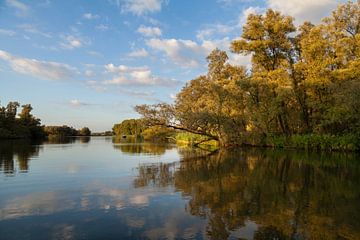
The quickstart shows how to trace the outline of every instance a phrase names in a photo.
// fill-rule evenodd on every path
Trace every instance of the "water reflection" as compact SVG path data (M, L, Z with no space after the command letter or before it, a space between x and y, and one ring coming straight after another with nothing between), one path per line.
M100 137L89 139L74 138L62 140L49 140L42 145L19 141L0 143L0 171L15 176L0 178L0 239L7 239L276 239L360 239L360 165L356 155L335 153L313 153L298 151L281 151L254 149L241 149L237 151L210 152L185 148L176 148L171 145L155 145ZM27 170L27 174L16 175L17 169ZM32 162L30 170L28 161Z
M171 149L175 147L174 145L164 144L156 144L149 142L144 142L138 139L129 137L128 138L114 137L112 140L114 149L118 149L119 150L123 153L131 155L162 155L167 151L165 150Z
M87 136L72 137L60 136L51 136L51 135L42 143L45 144L70 144L78 142L81 143L89 143L91 139L91 137Z
M29 141L25 140L10 140L6 141L0 140L0 172L3 172L8 175L12 175L18 172L27 172L29 169L29 161L31 157L39 155L39 151L40 147L37 145L32 145Z
M230 237L241 237L241 232L250 222L257 223L250 238L257 239L360 239L360 187L360 169L354 155L296 152L272 151L253 150L247 150L227 152L222 151L217 154L206 155L195 159L186 152L180 164L174 172L174 164L140 165L138 177L134 182L135 187L142 186L147 183L155 186L174 185L177 190L190 199L185 209L192 215L207 219L206 234L209 239L226 239Z

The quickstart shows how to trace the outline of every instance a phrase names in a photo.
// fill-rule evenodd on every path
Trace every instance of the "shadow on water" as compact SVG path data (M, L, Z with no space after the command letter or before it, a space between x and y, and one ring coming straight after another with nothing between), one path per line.
M230 237L239 237L247 231L249 223L255 223L255 228L250 239L360 239L360 173L360 165L356 155L352 154L330 153L320 153L250 149L234 151L221 151L216 154L193 157L189 151L179 149L183 160L178 164L143 164L138 167L138 176L133 182L134 187L142 187L146 185L159 186L173 185L183 196L190 199L186 206L186 211L192 215L207 219L206 234L209 239L226 239Z

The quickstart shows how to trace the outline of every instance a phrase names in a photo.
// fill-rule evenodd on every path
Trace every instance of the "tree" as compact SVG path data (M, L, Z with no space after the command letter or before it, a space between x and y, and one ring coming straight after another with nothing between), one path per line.
M91 132L89 128L88 127L84 127L80 129L78 134L81 136L90 136L91 134Z
M293 24L293 20L291 17L282 15L278 12L269 9L264 16L254 14L250 14L243 29L242 39L233 41L230 48L236 53L247 54L252 54L252 78L256 92L251 94L256 95L256 102L254 105L256 114L251 125L259 126L259 130L276 133L279 132L286 135L290 135L292 131L290 124L290 109L292 108L293 102L290 95L292 87L290 77L288 72L289 64L289 57L292 51L292 42L289 34L294 33L296 29Z
M43 129L40 125L40 119L34 117L31 113L33 107L29 104L22 105L22 111L17 115L17 110L20 105L18 102L9 102L6 108L4 107L0 107L0 138L39 138L44 137L44 133Z
M119 124L115 124L113 127L113 131L115 134L116 135L140 135L143 131L145 128L145 126L141 119L128 119L123 121Z
M270 9L264 14L250 14L245 25L240 39L232 40L231 49L236 54L251 55L252 63L251 70L229 64L226 52L216 49L207 56L208 72L189 81L177 95L174 104L139 105L134 109L142 115L147 125L169 127L203 135L219 141L221 145L228 145L250 143L256 138L255 144L266 143L266 138L281 137L287 140L294 135L300 134L341 135L350 135L359 140L360 131L360 1L340 5L331 16L316 25L306 22L296 28L293 23L293 18Z

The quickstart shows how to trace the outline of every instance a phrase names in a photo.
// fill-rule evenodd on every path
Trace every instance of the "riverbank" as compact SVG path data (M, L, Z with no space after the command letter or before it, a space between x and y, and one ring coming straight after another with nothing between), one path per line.
M285 136L265 136L267 137L252 136L247 139L242 143L232 145L230 147L243 145L255 147L287 148L300 149L318 150L327 151L360 151L360 136L353 134L344 135L340 136L328 135L310 134L305 135L295 135L287 137ZM184 145L197 145L209 148L220 148L219 142L209 139L205 136L198 135L189 133L180 133L175 136L177 144Z

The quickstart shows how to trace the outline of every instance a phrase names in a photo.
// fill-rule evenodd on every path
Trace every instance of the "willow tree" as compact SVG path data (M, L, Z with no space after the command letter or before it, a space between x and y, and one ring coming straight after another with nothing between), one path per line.
M255 97L251 97L254 115L252 124L262 131L268 132L281 133L287 135L291 134L294 128L290 125L294 123L291 112L294 107L294 101L292 94L294 84L289 73L289 69L291 61L294 57L293 48L293 42L290 34L294 33L296 29L293 23L293 18L288 16L284 16L277 12L270 9L264 15L250 14L243 29L242 38L232 42L231 47L232 51L236 53L247 54L252 54L252 74L251 78L252 92L249 94Z
M204 135L219 140L222 145L237 144L254 142L248 136L256 136L258 140L254 141L257 145L262 140L262 136L277 135L289 137L295 134L322 134L341 135L345 134L360 135L360 1L342 4L327 18L317 25L307 22L295 28L292 17L270 9L264 14L249 14L240 39L234 40L231 44L231 49L234 53L251 55L252 65L248 74L244 67L230 66L226 53L217 49L208 56L208 73L189 81L177 96L174 105L165 104L137 106L136 110L152 125L161 125Z
M360 118L359 116L360 102L360 62L359 58L360 54L360 0L357 3L349 2L347 4L341 5L334 11L330 17L324 19L322 23L317 26L312 27L305 36L301 38L300 43L303 58L301 63L309 98L309 103L312 110L312 114L313 128L314 132L338 134L358 131Z
M246 128L246 120L244 112L244 93L237 85L238 80L246 77L246 72L244 68L232 66L227 63L228 57L225 52L216 49L207 57L208 63L208 74L201 76L190 81L185 85L176 98L175 105L160 104L151 106L145 105L137 106L136 109L147 121L151 125L161 125L190 132L207 136L213 139L219 140L221 145L240 144Z

